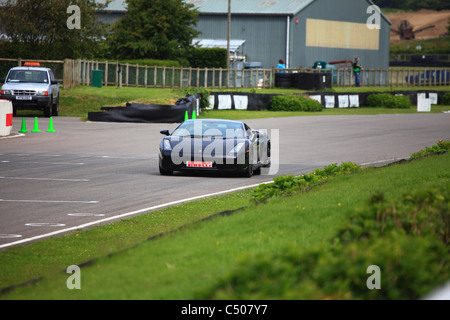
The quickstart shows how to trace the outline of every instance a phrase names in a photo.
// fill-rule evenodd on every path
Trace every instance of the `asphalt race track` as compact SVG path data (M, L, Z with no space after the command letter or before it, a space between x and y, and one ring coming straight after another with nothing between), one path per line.
M125 218L195 198L243 188L272 180L276 176L264 174L247 178L216 175L192 175L176 173L172 176L160 176L157 162L161 128L173 130L178 124L154 124L83 122L76 118L54 117L53 121L55 133L46 132L50 119L39 118L40 133L32 133L34 117L26 117L27 133L22 135L17 134L21 127L22 118L15 118L12 131L14 137L0 138L0 250L16 245L21 245L50 236L60 235L81 228L87 228ZM253 129L266 129L272 140L272 173L277 175L306 173L328 164L349 161L365 165L380 165L409 157L412 153L437 143L439 139L450 140L450 114L437 114L376 115L372 116L312 116L250 120L246 121Z

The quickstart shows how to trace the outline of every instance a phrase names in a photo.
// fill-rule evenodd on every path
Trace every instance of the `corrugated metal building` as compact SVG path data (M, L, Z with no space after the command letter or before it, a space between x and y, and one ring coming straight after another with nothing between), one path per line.
M263 67L268 68L276 66L279 59L285 60L289 68L304 67L311 67L315 61L321 60L326 61L353 60L356 56L360 57L361 64L366 68L389 68L389 54L390 22L381 12L378 21L372 19L374 12L367 9L374 4L368 0L231 0L231 40L245 40L240 52L246 56L248 62L261 62ZM228 0L185 0L196 6L200 13L197 29L202 33L200 38L209 39L227 39L227 24ZM379 22L379 29L372 29L367 26L368 22Z
M233 55L240 56L245 56L247 62L260 62L263 68L275 67L279 59L285 60L289 68L304 67L311 67L317 60L326 61L353 60L356 56L360 57L361 64L365 68L389 68L390 27L391 23L381 12L378 21L372 19L374 12L368 9L374 4L369 0L231 0L231 38L234 43L241 43L240 48L233 48ZM194 5L200 13L197 28L201 33L200 38L194 40L206 43L218 42L218 46L223 46L223 41L227 40L227 24L228 0L183 0ZM111 13L117 14L126 10L124 0L114 0L109 7ZM379 23L379 29L374 29L367 26L367 21Z

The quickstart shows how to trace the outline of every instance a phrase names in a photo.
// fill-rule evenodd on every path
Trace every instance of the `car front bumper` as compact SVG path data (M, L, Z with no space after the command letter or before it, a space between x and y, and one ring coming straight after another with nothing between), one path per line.
M17 96L13 95L0 95L0 99L5 99L11 101L15 110L26 109L37 109L39 110L44 109L51 106L51 96L28 96L32 98L26 99L18 99Z
M169 171L193 171L216 172L220 171L234 173L242 173L247 171L249 164L248 156L244 158L240 158L233 156L229 156L218 158L197 157L193 157L190 159L184 159L180 162L174 163L170 151L160 151L159 156L159 166L163 169ZM194 161L198 163L202 162L205 163L211 163L211 166L195 166L191 167L187 166L187 161Z

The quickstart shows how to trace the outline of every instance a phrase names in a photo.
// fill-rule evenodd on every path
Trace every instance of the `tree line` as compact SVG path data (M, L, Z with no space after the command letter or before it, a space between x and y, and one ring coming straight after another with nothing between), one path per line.
M193 5L188 4L181 0L125 0L128 9L124 17L113 24L104 23L99 19L98 12L105 9L111 0L104 1L82 0L4 0L0 6L0 57L7 58L42 59L88 58L121 60L126 59L145 59L186 60L194 50L192 40L200 34L195 30L198 14ZM71 11L69 7L74 5L77 10ZM182 64L189 63L182 60Z

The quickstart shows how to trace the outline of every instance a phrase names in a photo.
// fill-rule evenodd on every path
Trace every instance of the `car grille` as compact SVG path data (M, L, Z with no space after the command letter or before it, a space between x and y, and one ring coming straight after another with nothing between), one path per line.
M13 95L30 96L34 96L36 93L36 91L34 90L13 90Z

